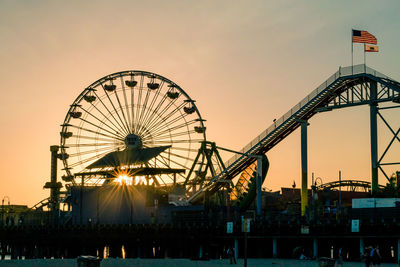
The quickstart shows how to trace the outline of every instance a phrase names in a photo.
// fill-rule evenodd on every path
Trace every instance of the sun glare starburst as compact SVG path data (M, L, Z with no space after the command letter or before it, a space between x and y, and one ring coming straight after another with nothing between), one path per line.
M132 185L133 177L130 177L125 174L121 174L123 175L119 175L115 180L115 182L120 184L121 185Z

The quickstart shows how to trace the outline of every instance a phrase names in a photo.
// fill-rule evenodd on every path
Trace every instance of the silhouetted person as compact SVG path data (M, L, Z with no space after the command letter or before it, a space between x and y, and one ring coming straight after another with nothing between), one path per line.
M371 263L371 258L370 254L371 254L372 247L366 247L364 252L365 264L366 267L370 267Z
M227 251L227 254L230 260L230 264L236 264L235 254L234 252L234 248L230 247L229 247Z
M344 266L343 263L343 250L341 246L338 251L338 256L336 261L335 266L340 266L338 265Z
M372 251L371 255L373 266L380 266L381 261L381 257L379 249L379 246L376 246Z

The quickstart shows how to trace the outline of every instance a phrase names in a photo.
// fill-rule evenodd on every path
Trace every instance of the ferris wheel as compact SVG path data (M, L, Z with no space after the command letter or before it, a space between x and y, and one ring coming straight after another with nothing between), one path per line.
M62 180L73 183L102 184L106 181L115 178L113 172L123 172L128 176L147 176L157 185L164 185L182 182L186 179L185 174L192 166L201 142L206 140L206 136L204 122L194 102L184 90L175 83L160 75L154 73L142 71L124 71L108 75L96 81L83 90L71 105L62 125L60 145L61 151L59 157L63 162L65 174Z

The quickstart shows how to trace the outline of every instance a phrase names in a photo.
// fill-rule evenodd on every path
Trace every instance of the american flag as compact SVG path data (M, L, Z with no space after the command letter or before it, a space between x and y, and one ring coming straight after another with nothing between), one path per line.
M354 30L352 30L352 42L358 43L377 44L377 40L375 36L366 31Z

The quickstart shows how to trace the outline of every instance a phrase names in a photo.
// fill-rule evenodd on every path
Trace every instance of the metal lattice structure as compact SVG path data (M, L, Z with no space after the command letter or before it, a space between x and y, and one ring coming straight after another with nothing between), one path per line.
M237 154L225 163L226 168L222 172L217 175L205 186L199 191L192 195L189 200L195 202L199 200L203 193L208 190L214 190L221 186L218 180L230 180L238 175L255 162L255 158L248 155L260 155L265 153L274 147L282 140L302 125L306 127L306 121L319 112L331 110L338 108L359 105L370 105L371 112L371 149L372 171L372 188L374 192L378 187L377 181L378 169L380 166L377 155L377 132L376 119L378 115L378 103L387 102L399 103L400 99L400 83L379 72L364 65L357 65L348 67L341 68L280 118L254 139L240 151L243 154ZM400 141L397 135L399 131L395 132L392 128L394 138Z

